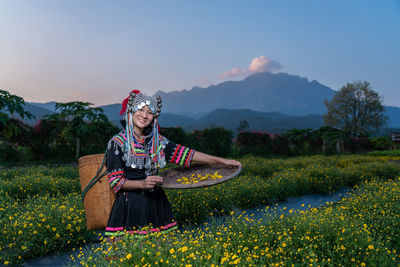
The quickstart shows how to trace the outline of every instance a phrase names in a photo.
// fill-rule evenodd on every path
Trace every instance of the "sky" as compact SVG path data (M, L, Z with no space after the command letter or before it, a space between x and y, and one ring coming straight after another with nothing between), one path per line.
M135 88L152 95L160 90L165 92L210 86L228 80L240 80L251 74L262 71L283 72L315 80L335 90L339 90L346 83L360 80L369 82L372 88L382 96L384 105L400 106L400 0L332 0L288 0L274 1L248 0L157 1L49 0L0 0L0 88L23 98L28 102L59 102L82 101L100 105L119 103Z

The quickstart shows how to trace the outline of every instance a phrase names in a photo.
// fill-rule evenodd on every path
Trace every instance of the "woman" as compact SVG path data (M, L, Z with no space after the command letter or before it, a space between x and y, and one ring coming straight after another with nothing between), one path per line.
M231 165L238 166L240 162L213 156L193 150L170 141L158 133L159 129L158 122L162 104L159 96L154 98L134 89L122 104L121 115L124 115L123 125L125 129L109 141L106 158L106 165L108 173L109 183L116 194L116 198L111 212L105 234L111 236L119 235L125 230L135 235L145 235L149 233L173 229L177 227L173 217L171 206L162 188L163 178L157 175L159 169L165 167L167 162L188 166L194 161L202 163Z

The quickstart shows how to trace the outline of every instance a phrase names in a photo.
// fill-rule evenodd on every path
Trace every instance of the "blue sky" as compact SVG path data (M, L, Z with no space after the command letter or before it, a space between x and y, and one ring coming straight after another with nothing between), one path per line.
M195 86L204 87L227 80L238 80L257 71L285 72L315 80L336 90L348 82L363 80L370 82L373 89L383 96L385 105L400 106L400 66L400 0L370 1L341 0L335 1L316 0L248 1L126 1L28 0L1 0L0 5L0 88L22 97L27 101L45 102L86 101L99 105L121 102L133 88L152 94L159 90L166 91L189 89Z

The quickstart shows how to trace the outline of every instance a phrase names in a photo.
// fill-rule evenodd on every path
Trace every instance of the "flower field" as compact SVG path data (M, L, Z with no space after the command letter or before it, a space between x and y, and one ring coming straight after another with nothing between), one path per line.
M5 170L0 170L0 225L1 229L0 236L0 261L4 264L13 264L20 263L25 260L53 252L69 250L82 244L91 239L93 233L87 231L83 208L80 199L80 187L77 167L61 167L57 168L41 167L17 168Z
M239 177L209 188L184 190L168 190L167 194L173 207L176 219L184 227L178 232L172 232L163 236L150 236L142 240L131 240L127 237L111 245L105 242L96 251L81 253L79 258L73 260L76 264L93 265L125 264L152 265L198 265L206 264L222 265L235 264L244 265L306 263L321 265L376 264L391 265L398 261L399 217L400 165L390 163L400 159L388 156L376 157L354 155L350 156L316 156L285 159L269 159L250 157L242 159L243 169ZM28 168L14 168L0 171L0 262L4 264L18 264L28 259L49 253L67 251L91 241L95 234L86 230L85 218L79 192L80 188L77 168L68 166L55 168L41 166ZM361 186L354 196L323 208L300 212L292 212L289 216L274 217L273 213L266 213L262 219L255 221L251 214L242 213L237 210L253 207L261 204L273 206L276 201L284 200L288 197L314 193L329 193L343 186ZM221 225L210 224L199 227L210 215L227 215L232 217L228 223Z
M273 213L267 213L262 219L254 220L252 214L241 213L234 215L222 225L214 224L204 225L206 227L164 234L159 233L140 240L132 240L127 236L113 243L103 241L102 246L91 252L81 252L76 259L71 259L77 264L92 266L150 266L155 265L170 266L218 266L231 265L256 266L398 266L400 259L399 251L400 217L400 179L383 182L374 180L361 185L354 195L335 204L329 204L322 208L298 212L293 212L289 215L277 217Z

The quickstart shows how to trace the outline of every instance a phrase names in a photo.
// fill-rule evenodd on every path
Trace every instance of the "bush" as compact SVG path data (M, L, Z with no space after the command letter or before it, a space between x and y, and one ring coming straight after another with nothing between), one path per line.
M209 154L222 157L227 157L232 155L232 131L225 129L221 127L214 128L207 128L201 131L197 130L192 133L187 135L187 142L185 145L196 150Z
M178 144L187 145L188 139L187 141L187 136L183 129L180 127L170 127L166 128L162 127L160 133L168 139Z
M33 159L34 158L30 148L29 147L16 144L12 144L7 142L1 141L0 142L0 161L5 163L9 163L25 161L29 161Z
M370 139L371 144L373 148L373 149L378 150L385 150L389 149L393 146L393 142L390 137L382 136L378 136L380 137L374 137Z
M237 138L237 145L239 149L239 152L241 155L250 154L250 153L256 156L268 156L272 154L272 141L268 133L260 132L240 132Z
M385 156L396 157L400 157L400 150L385 150L383 151L372 151L368 153L368 155L373 156Z

